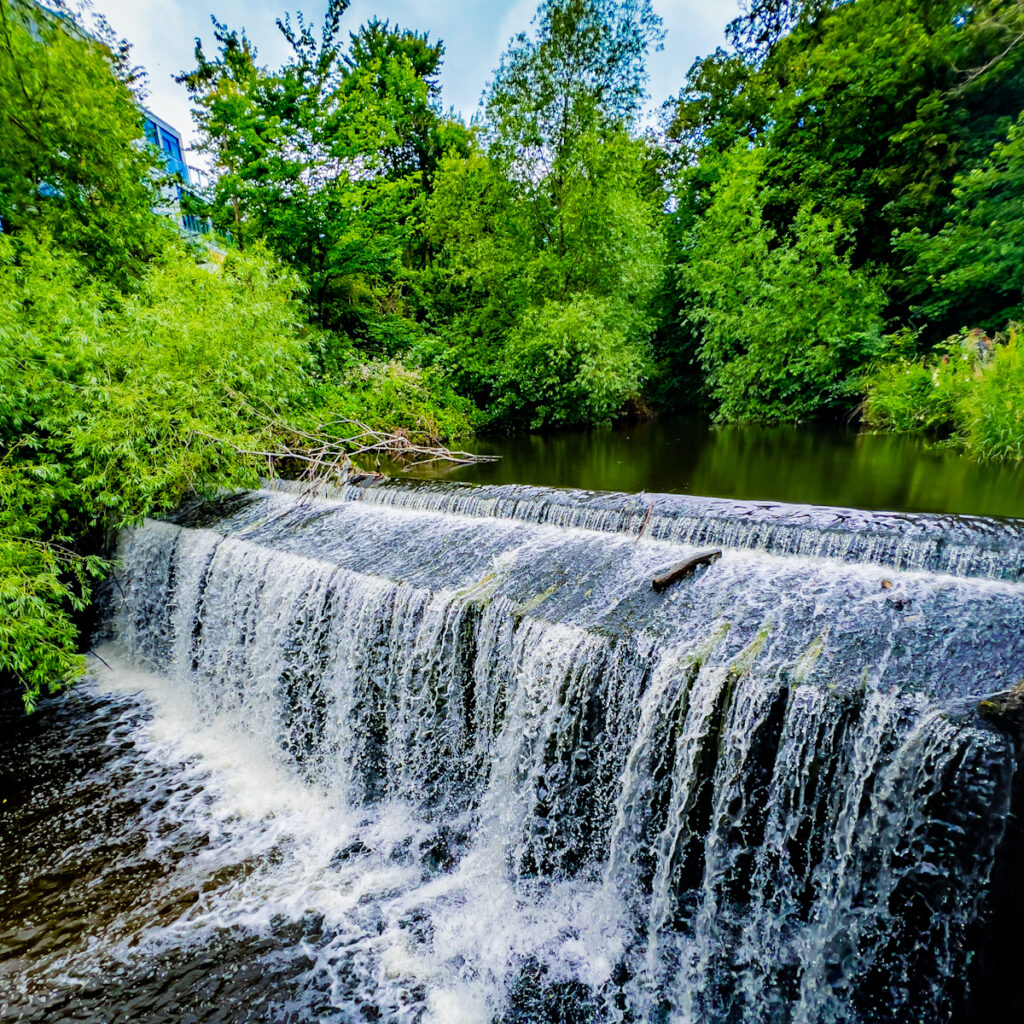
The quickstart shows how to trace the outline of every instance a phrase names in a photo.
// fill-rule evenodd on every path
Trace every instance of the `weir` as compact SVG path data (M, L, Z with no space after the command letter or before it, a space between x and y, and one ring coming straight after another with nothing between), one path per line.
M689 544L718 544L777 553L833 558L851 562L870 562L901 568L1012 580L1024 579L1024 548L1019 521L979 516L875 512L858 509L773 502L740 501L678 494L625 494L515 485L497 486L387 479L368 486L319 487L316 492L324 497L411 509L498 518L643 536ZM305 495L308 489L285 480L266 484L277 492Z
M282 487L208 502L123 534L107 630L117 656L186 694L202 724L237 738L348 821L336 835L326 812L316 841L330 848L317 885L281 901L288 865L274 884L282 914L325 916L309 981L340 1020L527 1022L893 1022L965 1020L985 986L992 877L1012 877L999 855L1011 807L1020 738L1012 716L981 714L978 702L1024 679L1024 534L1017 523L715 502L709 499L390 483L311 497ZM721 558L657 594L651 578L711 543L724 550Z

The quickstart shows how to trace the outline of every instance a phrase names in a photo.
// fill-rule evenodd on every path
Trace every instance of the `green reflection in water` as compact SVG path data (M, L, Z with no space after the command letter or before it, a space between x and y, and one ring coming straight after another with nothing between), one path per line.
M667 418L620 427L479 441L477 450L500 455L501 461L444 471L433 465L410 474L484 483L514 483L630 492L647 491L903 511L962 513L1002 516L1024 516L1024 467L1006 464L981 464L949 451L933 449L916 437L803 427L711 426L701 421Z

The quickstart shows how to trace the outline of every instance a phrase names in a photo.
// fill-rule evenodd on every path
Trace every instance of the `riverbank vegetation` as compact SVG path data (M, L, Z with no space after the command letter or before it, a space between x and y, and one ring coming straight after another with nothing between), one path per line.
M1016 147L1024 95L1024 10L1019 3L988 0L968 6L953 0L759 0L727 29L728 46L695 63L675 104L668 133L676 144L675 310L692 333L682 335L676 362L694 361L705 373L707 397L719 419L795 420L821 413L850 413L867 392L869 410L881 408L877 391L890 377L889 363L929 362L931 352L962 328L981 328L992 336L1020 313L1024 296L1024 237L1015 229L1021 168Z
M993 340L1024 312L1024 235L1020 229L1024 92L1024 11L1011 0L988 0L966 7L957 0L754 0L726 29L726 45L696 61L658 119L643 118L646 56L663 38L649 1L542 0L531 30L511 40L470 128L441 105L438 82L444 47L423 34L375 21L346 33L346 2L333 0L322 32L285 20L281 27L292 53L278 69L265 66L243 32L216 24L213 51L197 46L195 67L181 75L195 102L205 149L222 173L208 211L239 239L260 238L307 283L312 320L370 353L429 371L474 405L478 428L512 430L602 422L645 408L702 408L719 421L780 422L865 415L870 424L964 437L975 454L1006 458L1014 447L980 440L958 419L883 414L895 367L926 366L951 336L979 327ZM993 363L1007 379L1016 364L1005 356Z
M30 707L45 688L55 689L80 673L79 629L115 529L176 505L187 493L258 484L274 453L343 452L364 421L403 440L435 444L470 432L470 404L424 372L364 354L309 322L307 284L270 254L264 241L219 252L185 242L155 210L164 203L165 176L156 154L141 145L141 116L130 89L132 73L116 48L102 50L45 21L31 30L0 3L0 209L4 230L0 239L0 674L18 682Z
M251 484L266 468L266 452L299 450L304 439L326 435L342 446L352 420L436 445L473 433L595 424L656 409L701 408L720 422L781 422L856 416L881 429L926 431L983 457L1020 458L1024 450L1024 366L1017 340L1024 296L1024 8L1012 0L753 0L727 29L725 45L694 63L658 116L646 114L646 57L664 38L649 0L542 0L532 26L510 42L471 125L444 106L439 84L445 46L421 32L377 20L351 25L345 0L330 0L322 27L282 16L288 55L278 68L264 63L242 29L218 23L182 75L216 184L193 207L228 241L214 248L183 239L157 211L175 184L142 137L138 78L126 46L24 19L22 0L0 0L0 655L0 671L19 680L29 698L78 671L76 630L110 530L177 502L186 491Z

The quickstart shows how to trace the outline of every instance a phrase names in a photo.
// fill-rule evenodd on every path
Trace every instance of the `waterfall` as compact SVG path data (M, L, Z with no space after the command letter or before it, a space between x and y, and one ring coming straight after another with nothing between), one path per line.
M274 888L280 914L321 913L326 923L310 951L309 985L338 1020L658 1022L744 1024L951 1020L964 1010L971 961L982 938L990 876L1009 812L1017 741L1012 731L978 713L978 701L1024 677L1024 544L1017 524L744 505L691 498L649 498L435 485L351 488L314 498L278 489L225 498L123 533L117 586L110 589L107 656L190 702L198 722L252 751L254 771L274 771L319 801L320 883L298 895L282 866ZM724 549L723 558L658 594L650 578L710 541Z

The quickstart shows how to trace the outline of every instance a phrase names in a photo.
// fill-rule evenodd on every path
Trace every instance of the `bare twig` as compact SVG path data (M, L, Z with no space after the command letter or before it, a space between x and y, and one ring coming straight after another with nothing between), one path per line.
M247 457L265 460L271 478L281 464L298 463L304 467L298 478L299 482L308 485L301 496L308 497L324 484L344 484L356 473L352 458L362 455L384 456L409 466L445 462L462 465L494 460L494 456L482 456L415 439L404 431L389 432L377 429L352 418L340 418L330 422L331 432L315 433L283 422L274 416L255 408L241 396L229 390L229 395L254 417L266 425L264 437L270 444L250 447L205 431L195 430L195 434Z
M94 648L90 647L87 653L89 654L98 660L110 670L114 671L112 667L103 657L98 654Z
M365 454L385 454L413 464L425 462L444 461L460 464L495 461L496 457L450 449L425 435L421 441L403 430L392 432L375 429L356 419L343 417L326 422L320 429L350 427L354 429L341 436L320 432L314 433L280 420L267 405L267 413L253 407L245 398L229 388L227 394L272 430L274 436L306 440L310 445L283 448L277 453L247 453L266 455L283 459L291 458L312 463L321 463L325 460L342 463L354 456Z
M634 542L636 545L643 536L646 531L652 516L654 508L654 501L651 499L648 509L641 527Z
M1024 32L1013 37L1005 49L981 66L965 72L966 76L963 82L951 91L953 95L959 95L967 90L972 84L1005 59L1019 45L1024 41Z

